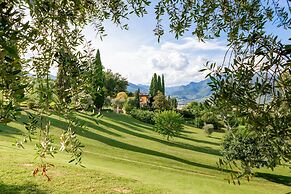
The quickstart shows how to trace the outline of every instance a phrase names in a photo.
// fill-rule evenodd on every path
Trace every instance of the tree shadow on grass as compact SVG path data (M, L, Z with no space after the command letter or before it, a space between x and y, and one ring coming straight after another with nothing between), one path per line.
M212 142L204 140L202 140L191 138L184 136L180 135L182 136L178 136L179 138L187 140L196 142L201 143L209 144L217 146L218 146L222 145L220 143Z
M13 135L21 135L22 133L22 131L21 130L14 127L13 127L6 125L0 124L0 135L6 136L9 137L13 137Z
M217 137L209 136L209 138L220 140L223 138Z
M114 122L125 126L128 128L132 129L133 130L145 133L147 132L147 130L143 130L139 128L147 129L144 127L139 125L130 124L126 122L115 120L114 121ZM152 127L151 129L147 128L149 130L153 131Z
M258 177L266 179L266 180L280 184L286 185L287 186L291 186L291 176L275 175L276 174L262 173L259 172L255 173L255 176Z
M192 131L182 130L181 133L192 134L198 134L196 132Z
M95 120L94 123L90 122L84 120L79 118L81 121L85 122L85 124L88 128L89 127L93 129L97 129L96 130L107 134L110 135L117 137L121 137L123 136L119 134L108 130L99 126L100 125L95 124ZM98 121L99 123L99 120Z
M184 159L168 154L152 150L145 148L140 147L126 143L115 140L98 134L92 132L85 129L83 129L83 130L79 128L74 131L78 134L78 135L95 140L110 146L130 151L134 152L148 155L155 156L172 160L189 165L204 168L215 170L219 170L217 167L199 163L194 162ZM64 127L66 123L62 121L57 120L53 118L50 118L51 124L62 129L67 129ZM169 143L175 145L177 144ZM103 122L103 123L107 124L104 122ZM115 127L117 126L112 126Z
M103 120L99 120L99 123L105 126L106 127L111 128L117 131L131 135L141 138L153 141L164 144L168 146L176 147L178 148L205 153L214 155L221 156L220 152L217 150L207 147L207 148L184 143L176 142L171 142L163 140L150 136L130 130L126 129L123 127L107 122ZM131 129L135 130L139 127L133 127L132 125L126 124L122 122L118 121L118 119L124 119L124 116L121 116L121 118L116 118L116 120L113 119L114 122L127 127ZM86 118L89 116L85 116ZM140 131L142 130L138 130L136 131Z
M189 150L194 151L200 152L208 154L218 155L219 156L221 155L219 151L214 149L201 147L183 143L177 142L171 142L153 137L140 133L135 132L130 130L128 130L120 126L115 125L111 123L106 122L102 120L98 121L103 125L111 128L118 131L144 139L150 140L153 141L164 144L165 145Z
M108 113L103 114L108 117L109 117L109 119L116 122L117 121L123 123L130 124L134 126L135 126L148 130L153 131L153 125L143 122L140 121L134 118L129 115L128 115L113 113L108 114Z
M0 183L0 193L7 193L15 194L26 193L45 194L49 192L39 189L37 185L31 183L27 183L22 185L8 185L1 182Z

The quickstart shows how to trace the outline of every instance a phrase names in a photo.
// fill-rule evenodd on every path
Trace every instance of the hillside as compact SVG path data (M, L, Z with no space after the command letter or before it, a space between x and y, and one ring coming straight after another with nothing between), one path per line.
M180 105L183 105L195 100L196 101L202 101L210 95L211 93L210 87L206 84L210 82L209 81L208 79L197 82L192 82L186 85L177 86L171 87L166 87L166 95L169 95L177 98ZM140 84L137 85L132 83L129 83L128 87L128 91L133 92L137 90L138 88L143 93L148 93L149 89L149 86Z
M69 158L68 154L58 154L55 159L48 159L56 166L49 169L48 174L53 180L49 182L42 176L33 177L32 172L39 161L33 157L34 149L32 143L28 143L23 150L12 146L25 130L19 123L11 123L6 126L0 124L0 193L152 193L163 193L184 194L209 193L238 194L242 193L263 194L289 193L291 184L290 169L279 167L275 171L265 170L260 170L256 177L249 183L243 181L241 186L229 184L224 179L228 175L218 170L216 163L219 157L219 152L222 133L216 133L211 137L207 137L201 129L197 129L187 125L181 137L177 137L169 142L153 131L153 126L139 122L129 116L113 113L105 113L98 126L90 116L82 113L78 117L86 123L87 128L76 130L81 142L85 145L83 161L85 168L68 164ZM51 134L55 137L65 129L66 124L63 119L55 115L51 115L50 119L52 123Z

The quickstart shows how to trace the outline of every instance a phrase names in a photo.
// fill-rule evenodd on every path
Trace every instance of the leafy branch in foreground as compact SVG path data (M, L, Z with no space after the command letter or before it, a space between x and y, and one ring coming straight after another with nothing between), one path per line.
M253 173L253 168L267 167L273 170L277 166L286 163L290 164L291 154L291 101L290 94L291 90L290 77L291 60L290 53L287 47L279 42L276 37L268 36L262 36L258 33L255 40L250 36L251 41L247 43L246 50L235 56L232 63L227 67L210 65L211 73L207 76L213 81L209 84L213 91L213 95L208 101L224 112L222 117L227 121L228 111L238 118L244 120L245 124L244 128L229 126L223 145L222 153L223 157L218 164L222 167L227 166L233 166L238 168L239 172L231 175L231 179L236 179L237 181L245 175L248 179ZM252 49L251 53L248 49ZM238 165L235 161L239 161Z

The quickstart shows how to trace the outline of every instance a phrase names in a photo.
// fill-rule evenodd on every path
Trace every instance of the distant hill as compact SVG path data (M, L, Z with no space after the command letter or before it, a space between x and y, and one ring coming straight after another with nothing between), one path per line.
M211 93L210 87L206 84L210 82L207 78L207 80L203 80L199 82L192 82L186 85L177 86L171 87L166 87L166 95L169 95L177 98L180 105L183 105L195 100L196 101L202 101L209 97ZM137 90L138 88L143 93L148 93L149 87L148 85L144 85L140 84L137 85L132 83L129 83L128 87L128 91L133 92Z
M138 84L138 85L132 83L128 83L127 91L128 90L130 92L134 92L138 90L139 88L140 90L140 92L143 93L148 93L149 89L149 86L147 85Z

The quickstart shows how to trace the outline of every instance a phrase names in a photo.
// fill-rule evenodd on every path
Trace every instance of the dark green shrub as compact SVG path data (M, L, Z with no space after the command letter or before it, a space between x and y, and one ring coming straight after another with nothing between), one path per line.
M194 120L194 126L198 128L202 128L204 125L204 121L200 118L202 117L196 117Z
M188 119L192 119L196 116L191 112L193 111L186 109L180 109L182 110L177 110L177 112L181 114L183 117L183 118Z
M143 122L151 124L154 124L154 119L155 113L151 111L138 109L135 108L130 111L130 115L134 118L135 118Z
M178 113L174 111L170 110L171 111L165 111L158 113L157 112L154 119L155 123L155 130L159 133L165 136L166 136L167 140L171 137L177 136L182 130L183 128L183 120L182 116Z
M224 128L224 125L218 117L218 115L213 112L204 111L204 113L201 117L201 119L202 119L204 123L208 124L212 124L214 128L215 131L219 131L223 126Z
M283 150L279 150L270 142L268 137L259 136L253 132L249 132L248 129L242 126L240 126L235 129L231 131L227 132L227 133L222 144L223 148L221 152L223 156L222 164L234 164L235 166L239 165L233 162L238 160L241 161L240 168L244 171L240 173L245 173L249 175L252 174L252 168L256 168L267 167L273 169L276 165L280 164L281 161L274 157L279 154Z
M213 124L207 124L203 126L203 129L208 136L212 136L210 135L214 132L214 128Z
M124 109L126 113L130 113L130 112L134 107L135 109L136 103L134 98L128 98L123 107L123 109Z

